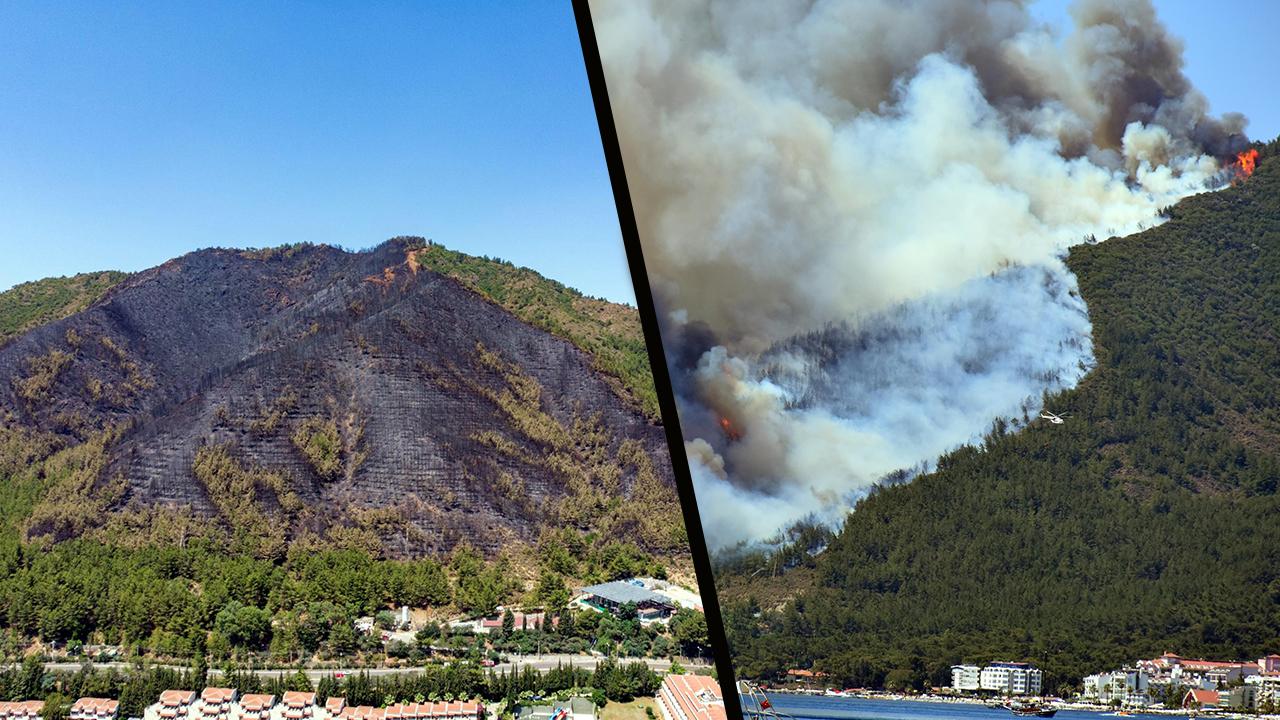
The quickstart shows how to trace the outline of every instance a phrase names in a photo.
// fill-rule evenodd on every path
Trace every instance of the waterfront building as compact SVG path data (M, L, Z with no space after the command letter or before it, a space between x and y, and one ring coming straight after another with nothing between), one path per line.
M1233 661L1213 661L1202 659L1187 659L1172 653L1167 652L1157 658L1139 661L1138 668L1148 673L1154 684L1173 684L1191 688L1210 690L1260 674L1260 663Z
M1258 705L1258 689L1256 685L1247 684L1220 691L1219 696L1219 707L1235 710L1245 710L1250 711L1256 709Z
M1212 690L1190 689L1184 697L1182 704L1183 707L1189 709L1215 709L1219 707L1220 695L1218 691Z
M1083 697L1086 701L1104 704L1119 704L1125 706L1145 706L1150 704L1150 677L1145 671L1135 668L1122 669L1088 676L1083 681Z
M979 676L980 689L996 692L1005 695L1040 695L1042 687L1042 672L1028 663L1014 662L993 662L982 669Z
M981 668L976 665L954 665L952 668L952 689L959 692L974 692L980 689L980 680Z

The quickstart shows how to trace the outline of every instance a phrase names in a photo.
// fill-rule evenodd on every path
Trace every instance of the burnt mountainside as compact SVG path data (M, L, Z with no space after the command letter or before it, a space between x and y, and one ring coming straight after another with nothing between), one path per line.
M33 487L22 529L28 539L60 540L109 527L150 531L163 513L211 519L267 555L301 539L363 545L391 557L445 552L463 542L491 553L509 542L534 542L543 528L565 526L633 541L659 553L683 546L682 534L652 514L664 507L679 521L664 433L577 345L522 321L475 291L418 263L423 241L399 238L362 253L309 244L265 251L209 250L194 252L120 281L86 310L32 329L0 346L0 432L11 455L20 447L26 457L6 459L20 485Z

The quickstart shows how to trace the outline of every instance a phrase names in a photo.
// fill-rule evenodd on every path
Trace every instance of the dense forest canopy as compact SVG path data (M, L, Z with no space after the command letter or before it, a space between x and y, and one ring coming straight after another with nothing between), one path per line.
M1063 425L998 421L980 447L962 447L939 459L936 470L903 484L880 488L860 502L837 533L801 527L783 550L721 558L717 575L737 669L746 677L775 678L795 666L826 671L835 685L912 688L949 684L951 663L1026 659L1045 669L1047 692L1067 691L1081 676L1166 652L1223 659L1253 659L1280 650L1280 497L1280 233L1280 144L1271 143L1250 180L1190 198L1167 210L1168 222L1139 234L1076 247L1068 255L1092 320L1097 367L1074 389L1046 398L1046 407L1069 416Z

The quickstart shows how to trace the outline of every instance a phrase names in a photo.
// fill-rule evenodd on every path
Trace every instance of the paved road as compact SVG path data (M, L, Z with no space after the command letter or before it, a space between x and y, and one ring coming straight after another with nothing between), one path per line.
M510 661L494 666L493 670L503 671L528 667L544 672L563 664L592 669L604 658L588 655L547 654L540 656L509 656ZM328 675L353 675L365 672L373 677L418 672L421 667L403 667L399 668L363 668L307 669L303 671L313 683ZM82 663L62 662L45 663L46 670L56 672L74 672L80 669ZM265 677L292 674L295 669L253 669L254 674ZM645 663L655 671L667 671L671 664L667 659L643 659ZM132 663L115 662L93 663L94 668L127 670L133 667ZM690 669L707 667L707 664L681 660L681 664ZM210 675L218 675L222 672L216 668L210 668ZM622 659L622 663L633 662L639 659ZM184 670L187 666L164 666ZM241 668L242 673L248 670Z

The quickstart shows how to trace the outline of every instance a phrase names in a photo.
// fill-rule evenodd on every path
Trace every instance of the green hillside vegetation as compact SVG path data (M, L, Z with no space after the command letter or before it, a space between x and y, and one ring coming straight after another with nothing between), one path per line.
M654 420L661 418L653 379L638 313L634 308L586 296L574 289L544 277L534 271L503 260L472 256L434 244L430 244L416 254L417 261L426 268L453 277L528 323L570 341L592 357L597 368L616 380L615 389Z
M126 273L107 271L64 277L50 278L20 284L0 294L0 345L13 337L37 326L60 319L85 309L99 299L105 292L128 276Z
M826 541L809 531L779 557L753 554L722 561L717 575L737 667L747 677L775 677L791 667L812 667L831 673L831 685L909 687L949 684L949 664L1005 659L1034 661L1046 671L1046 691L1062 692L1079 683L1081 676L1166 652L1223 659L1254 659L1280 648L1280 408L1280 164L1273 143L1253 178L1235 187L1187 199L1168 211L1169 222L1140 234L1074 248L1068 260L1089 306L1098 365L1077 388L1046 398L1046 406L1070 416L1063 426L1034 422L1018 431L998 421L981 448L965 447L940 458L936 471L904 484L880 489L861 501L822 553L803 552Z

